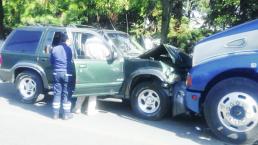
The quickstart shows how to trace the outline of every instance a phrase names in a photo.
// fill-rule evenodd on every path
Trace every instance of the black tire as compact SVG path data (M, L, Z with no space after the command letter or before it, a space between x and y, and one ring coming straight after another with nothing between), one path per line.
M24 71L19 74L18 75L15 80L16 87L18 90L20 98L21 101L25 103L35 103L39 95L42 94L43 90L43 87L41 77L37 74L33 72L29 71ZM30 88L32 91L32 93L31 93L28 91L25 93L21 90L29 90L20 83L27 82L31 81L30 80L34 82L31 83L37 87L34 87Z
M164 90L164 88L162 88L160 83L156 81L152 82L143 82L137 85L136 86L133 90L130 98L131 104L131 106L135 114L140 117L144 119L153 120L159 120L165 116L168 111L170 107L170 98ZM138 104L139 95L145 91L151 90L156 93L156 98L159 98L160 102L160 105L156 105L158 106L156 110L157 111L153 110L155 112L147 112L142 109L141 108L139 102Z
M128 99L122 99L122 103L127 106L131 105L130 104L130 100Z
M255 140L257 140L258 129L258 125L254 123L253 125L244 125L251 128L245 130L241 130L240 124L236 125L231 123L232 119L239 120L245 120L246 116L245 108L241 110L236 109L238 113L234 113L234 107L239 107L239 103L243 103L240 101L246 101L249 106L254 107L253 104L257 106L258 100L258 83L252 80L246 78L238 77L226 79L218 83L209 91L206 99L204 105L204 114L208 125L211 129L214 134L220 139L227 142L235 144L253 144ZM257 110L255 108L250 110L253 114L257 114ZM219 105L226 107L222 110L220 109L224 107L219 107ZM243 93L246 96L242 96ZM228 114L224 113L228 111ZM238 102L236 104L233 102ZM252 101L250 101L250 97ZM255 120L257 121L257 117ZM255 116L257 115L252 115ZM245 121L248 122L250 121Z

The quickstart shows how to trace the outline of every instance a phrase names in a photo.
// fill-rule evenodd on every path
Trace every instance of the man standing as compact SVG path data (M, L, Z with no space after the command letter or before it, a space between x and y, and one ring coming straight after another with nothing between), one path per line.
M68 78L72 76L72 51L70 47L67 45L70 45L70 42L66 34L62 33L60 33L60 44L53 48L51 52L51 56L50 58L54 71L53 70L54 86L54 97L52 106L53 108L53 119L57 119L59 118L59 114L62 113L62 116L64 120L70 119L73 117L71 113L71 98L69 94L68 85L68 83L71 78ZM62 105L62 112L60 112L60 109Z

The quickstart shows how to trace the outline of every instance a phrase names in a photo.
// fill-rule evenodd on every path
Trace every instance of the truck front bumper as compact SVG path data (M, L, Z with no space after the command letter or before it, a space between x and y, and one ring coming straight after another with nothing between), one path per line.
M200 113L199 102L200 102L201 94L202 93L198 92L187 90L185 83L186 82L179 82L174 85L173 90L172 105L173 103L172 112L172 116L176 116L178 115L187 113L191 111L196 113Z
M196 113L200 113L200 102L201 94L202 93L193 91L187 90L186 91L185 102L186 108Z
M185 82L179 82L175 84L172 90L173 94L172 99L172 116L176 116L178 115L187 113L187 110L185 104L186 91L186 87L184 83Z

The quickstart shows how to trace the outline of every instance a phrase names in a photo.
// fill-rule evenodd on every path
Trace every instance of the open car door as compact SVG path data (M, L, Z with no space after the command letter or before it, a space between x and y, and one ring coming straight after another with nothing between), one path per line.
M75 90L73 96L89 96L93 95L97 96L106 95L113 95L118 94L121 87L124 79L123 68L123 59L117 58L111 58L113 51L110 46L104 38L97 32L86 29L75 29L71 28L67 30L69 35L72 39L73 44L72 45L74 52L74 61L76 82L75 83Z

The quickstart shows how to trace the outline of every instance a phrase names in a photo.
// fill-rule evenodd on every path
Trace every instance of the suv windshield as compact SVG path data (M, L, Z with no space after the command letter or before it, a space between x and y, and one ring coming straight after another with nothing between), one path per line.
M113 44L119 49L127 56L138 56L138 55L143 53L144 52L144 48L141 47L140 44L139 44L135 41L131 39L129 35L121 33L117 33L113 32L111 33L107 33L108 37L112 40Z

